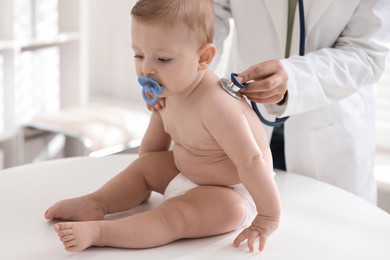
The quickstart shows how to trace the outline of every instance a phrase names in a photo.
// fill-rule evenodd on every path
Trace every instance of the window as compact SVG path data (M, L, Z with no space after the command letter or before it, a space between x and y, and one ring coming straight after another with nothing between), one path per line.
M0 132L11 131L23 124L37 114L56 110L61 106L68 105L79 100L80 89L79 70L80 56L79 17L81 1L75 0L0 0Z
M17 65L14 67L17 72L14 77L15 81L14 90L14 98L16 106L14 110L15 118L15 125L21 125L29 121L34 115L41 113L55 111L60 107L60 84L59 80L60 74L60 68L59 64L60 60L60 52L58 47L50 47L48 48L38 49L34 51L25 51L20 54L17 60Z

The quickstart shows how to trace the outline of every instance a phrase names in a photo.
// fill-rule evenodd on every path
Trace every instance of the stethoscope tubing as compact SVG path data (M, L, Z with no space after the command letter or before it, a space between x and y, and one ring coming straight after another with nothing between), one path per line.
M305 54L305 36L306 38L305 31L305 20L304 5L303 0L298 0L299 15L300 27L300 38L299 51L299 55L302 56Z

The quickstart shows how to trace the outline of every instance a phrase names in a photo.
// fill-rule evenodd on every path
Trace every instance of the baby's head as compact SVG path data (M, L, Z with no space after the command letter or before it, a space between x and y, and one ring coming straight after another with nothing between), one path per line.
M131 36L132 34L132 48L134 52L135 64L137 76L145 76L151 79L160 85L163 90L158 97L167 97L174 94L181 93L187 89L197 85L203 77L216 52L215 46L212 43L214 31L214 25L213 0L139 0L133 8L131 13L132 17Z
M132 9L131 13L133 18L142 23L162 23L171 26L184 25L195 39L199 41L200 46L208 43L212 43L214 35L214 17L213 0L139 0Z

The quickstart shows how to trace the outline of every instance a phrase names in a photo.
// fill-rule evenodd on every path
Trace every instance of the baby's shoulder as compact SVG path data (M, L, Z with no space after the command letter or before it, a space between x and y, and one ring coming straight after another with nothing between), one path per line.
M242 105L242 104L241 100L235 98L223 90L221 86L217 85L219 86L213 87L208 89L204 96L203 102L205 106L211 106L215 109L221 109L225 110L227 108L235 109L239 109Z

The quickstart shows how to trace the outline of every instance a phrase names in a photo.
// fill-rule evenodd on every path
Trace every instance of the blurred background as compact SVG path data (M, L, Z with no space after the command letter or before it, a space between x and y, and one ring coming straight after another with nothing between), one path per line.
M113 1L102 0L0 0L0 169L11 166L64 156L63 146L65 142L63 137L37 131L26 131L25 127L37 116L49 114L68 107L82 107L92 102L108 104L146 110L141 99L140 90L134 71L130 37L130 10L136 1L120 0ZM103 131L103 135L110 134Z
M103 155L119 152L136 152L137 143L146 126L149 113L146 108L142 99L133 64L130 35L130 10L136 0L0 0L0 169L27 163L68 156L90 155L97 150L105 152L98 154ZM378 87L377 142L377 165L390 164L390 71L389 66ZM137 131L135 136L122 135L122 131ZM127 128L119 127L121 120L131 122ZM130 113L130 120L126 120L126 111L137 111L136 115ZM67 108L81 108L83 112L71 111ZM94 139L96 135L100 136L98 146ZM116 143L109 139L114 136L118 136ZM106 105L116 109L108 111ZM73 121L75 115L83 117ZM131 144L119 147L122 143ZM40 116L50 114L49 118ZM60 125L65 120L68 124ZM91 109L90 104L96 104ZM81 128L75 129L75 124Z

